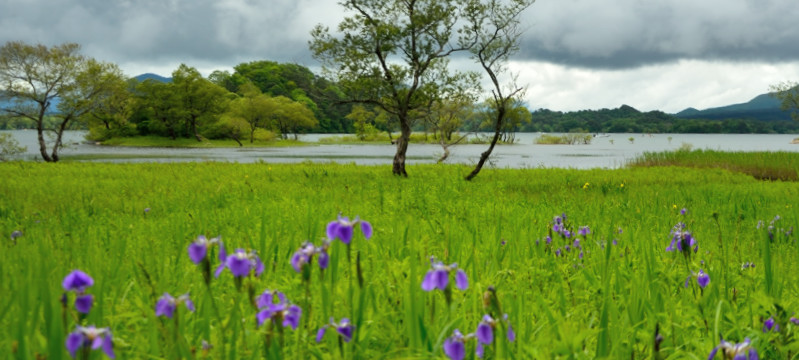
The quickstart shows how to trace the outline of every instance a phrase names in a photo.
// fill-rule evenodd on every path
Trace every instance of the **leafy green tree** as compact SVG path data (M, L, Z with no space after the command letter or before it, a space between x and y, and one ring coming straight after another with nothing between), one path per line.
M787 81L776 85L771 85L770 90L775 97L781 101L781 108L786 111L790 112L793 119L799 122L799 83Z
M477 17L479 12L487 10L477 5L479 0L344 0L339 2L350 15L339 23L336 36L328 28L318 25L312 32L310 48L315 57L321 61L325 70L333 73L351 102L369 104L380 107L398 120L400 130L392 170L395 175L406 176L405 161L411 129L421 110L426 109L440 85L461 80L460 75L449 71L446 60L451 54L471 48L476 41L470 20Z
M26 152L26 147L20 146L18 142L15 140L11 134L4 133L0 133L0 161L7 161L8 157L20 154Z
M149 79L138 84L135 89L135 95L137 110L143 114L142 118L146 119L146 126L138 125L139 132L144 134L151 133L168 136L173 140L177 139L178 134L182 133L181 124L181 119L178 113L181 104L177 93L173 90L174 86L172 83L165 83Z
M377 133L378 131L373 124L376 117L375 113L366 109L363 105L355 105L350 114L346 118L352 121L355 128L356 136L361 140L365 140L370 135Z
M108 99L118 83L125 80L121 70L114 64L99 62L79 54L80 45L71 43L49 47L42 45L31 45L20 42L7 42L0 50L0 98L4 98L11 103L1 109L10 116L30 119L36 124L40 154L46 162L55 162L59 160L58 151L61 146L63 132L74 122L81 122L86 115L96 110L102 102ZM44 135L48 130L54 134L55 140L49 153ZM55 119L55 126L47 127L44 120L48 116Z
M115 136L129 136L136 135L135 126L127 121L132 115L134 99L129 89L135 85L135 80L121 81L110 85L112 90L105 94L103 99L96 108L87 115L87 120L90 130L90 138L95 140L106 139Z
M230 93L223 88L202 77L198 70L182 63L172 74L172 87L178 99L179 106L177 110L177 116L183 119L185 123L190 135L195 137L199 141L203 141L198 130L201 120L212 121L217 120L217 116L224 112L227 102L226 94Z
M247 83L238 88L241 96L232 102L230 108L230 113L246 122L248 126L250 139L250 143L254 143L254 136L256 129L265 127L269 125L270 112L274 108L270 97L262 93L256 86L251 83Z
M269 108L268 113L274 127L280 134L282 138L286 139L289 133L294 133L296 139L298 134L304 130L310 129L319 124L313 113L307 106L283 96L269 98Z

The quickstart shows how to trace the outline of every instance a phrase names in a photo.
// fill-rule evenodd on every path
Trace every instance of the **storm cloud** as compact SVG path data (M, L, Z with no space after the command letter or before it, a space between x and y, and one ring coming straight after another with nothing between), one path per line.
M741 61L799 61L799 27L795 26L799 14L799 7L794 0L618 0L613 2L590 0L538 0L525 15L526 32L523 40L519 59L540 60L571 66L594 68L629 68L681 60Z
M619 106L624 103L643 110L658 109L677 111L689 106L702 108L746 101L767 91L769 84L799 77L799 27L794 24L799 17L799 7L794 0L537 0L522 16L525 31L519 52L510 66L529 90L527 101L531 106L562 110ZM345 15L337 0L0 0L0 43L15 41L53 45L69 42L81 43L83 53L100 60L117 63L130 76L151 72L167 76L182 62L197 68L206 75L217 69L229 69L242 62L261 60L297 63L315 69L319 64L311 57L308 47L311 28L320 23L335 28ZM462 55L453 61L453 66L470 66Z

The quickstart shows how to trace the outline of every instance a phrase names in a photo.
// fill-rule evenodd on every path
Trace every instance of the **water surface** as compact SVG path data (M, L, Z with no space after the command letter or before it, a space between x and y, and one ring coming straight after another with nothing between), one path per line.
M488 166L516 168L547 167L576 168L617 168L644 152L675 150L687 145L695 149L707 149L725 151L784 151L799 152L799 145L790 143L798 135L746 134L612 134L596 137L589 145L535 145L534 140L541 134L535 133L519 133L516 144L495 146ZM59 152L63 158L73 157L85 161L126 162L167 162L222 161L248 163L263 161L277 163L310 161L367 164L391 164L396 147L390 144L344 145L321 144L308 146L263 148L217 148L207 149L119 147L99 146L84 140L85 131L67 131L63 142L68 145ZM443 153L442 146L426 144L411 144L408 149L406 164L435 163ZM452 145L447 163L475 164L488 145ZM21 157L28 160L40 159L35 131L31 130L8 131L28 150ZM301 136L301 140L315 143L319 138L331 136L327 134L310 134Z

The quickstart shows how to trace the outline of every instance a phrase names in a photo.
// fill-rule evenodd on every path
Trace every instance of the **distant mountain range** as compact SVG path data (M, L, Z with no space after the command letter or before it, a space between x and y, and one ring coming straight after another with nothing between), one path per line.
M791 120L790 113L781 109L781 102L771 94L762 94L757 96L748 102L720 107L711 108L703 110L698 110L694 108L688 108L673 115L678 118L695 119L712 119L716 120L731 119L752 119L764 121L770 121Z
M171 82L173 78L167 78L156 74L150 73L146 73L133 77L138 81L142 82L146 80L153 80L161 82Z

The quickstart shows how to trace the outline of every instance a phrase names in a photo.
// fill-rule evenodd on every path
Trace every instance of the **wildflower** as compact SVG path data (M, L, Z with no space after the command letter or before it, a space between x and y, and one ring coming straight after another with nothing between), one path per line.
M590 184L587 182L583 185L582 189L583 188L584 189L588 188Z
M260 327L265 321L270 319L276 323L281 323L283 327L291 326L294 331L298 327L302 311L300 307L289 303L284 294L276 291L266 290L261 294L257 300L257 306L261 311L255 316ZM278 300L277 304L274 301L276 296Z
M306 242L294 253L291 259L291 264L295 271L299 273L306 264L310 263L311 260L316 251L316 249L312 243Z
M698 283L700 287L704 289L708 284L710 280L710 278L708 274L704 273L702 269L701 268L699 272L697 275L697 283Z
M23 235L21 231L17 230L14 230L10 235L10 239L15 243L16 243L16 239L22 236Z
M494 330L501 322L507 324L507 331L506 335L509 341L515 341L515 334L508 320L508 315L504 314L501 321L493 318L490 315L486 314L478 325L478 326L475 332L475 336L478 342L476 350L478 357L482 358L484 345L489 345L493 343L494 337Z
M199 264L205 259L207 255L208 247L214 244L221 244L221 236L215 237L209 240L203 235L199 235L195 241L191 243L188 247L188 253L191 260L194 264Z
M243 249L236 249L234 253L230 255L225 254L224 247L221 247L220 252L220 260L224 263L217 268L215 276L219 277L224 267L227 267L235 277L243 277L252 273L256 276L259 276L264 270L264 266L260 259L254 251L246 251Z
M452 336L448 338L444 341L443 348L445 354L452 360L460 360L464 359L465 355L465 341L468 339L457 329L455 329Z
M687 214L688 211L687 208L683 208L680 210L680 214L683 215Z
M773 330L775 332L779 332L780 327L779 327L779 326L773 317L773 316L764 321L763 330L763 332L766 333Z
M436 288L443 291L447 290L449 283L449 273L457 268L457 264L445 265L440 261L436 261L434 257L430 258L432 269L427 272L422 283L422 289L426 291L430 291ZM459 269L456 272L456 285L460 290L464 290L468 289L468 279L466 274L463 270Z
M794 324L797 325L799 325L799 318L795 317L791 317L789 321Z
M578 234L584 237L591 233L590 228L587 226L583 226L578 230Z
M325 334L328 327L332 327L336 329L336 331L342 338L345 342L349 342L352 338L354 329L354 325L350 323L349 318L342 318L340 322L336 323L332 316L329 323L322 326L317 333L316 340L317 343L321 342Z
M86 273L80 270L74 270L65 277L62 282L62 286L66 292L72 291L76 293L75 303L74 304L77 311L84 314L89 313L94 301L94 296L90 294L85 294L86 289L94 284L93 279ZM66 293L62 298L64 303L66 301Z
M693 251L697 253L698 245L695 239L690 232L686 230L686 226L684 223L680 222L673 227L670 233L672 235L672 239L670 245L666 249L666 251L674 251L675 249L681 252L687 256L690 255L689 251L693 246Z
M155 307L155 316L165 316L169 318L172 318L178 304L184 304L188 310L194 312L195 308L194 303L190 299L188 293L181 295L177 298L172 297L169 293L164 293L158 300Z
M93 326L84 327L82 326L77 326L75 331L74 331L67 336L65 344L67 349L72 357L75 357L76 352L81 348L87 348L95 349L102 348L103 352L109 357L113 359L115 356L113 349L113 344L111 332L108 328L101 328L99 329Z
M759 359L758 354L755 348L751 347L750 340L751 339L747 338L742 343L736 344L728 342L722 339L719 345L714 348L708 356L708 360L712 360L720 349L724 359L741 360L755 360Z
M342 243L349 245L353 235L353 227L358 224L360 224L361 231L366 239L370 239L373 233L373 228L369 222L361 220L356 216L355 220L350 221L348 217L342 217L340 214L337 219L328 223L326 230L328 238L332 240L337 238L342 241Z

